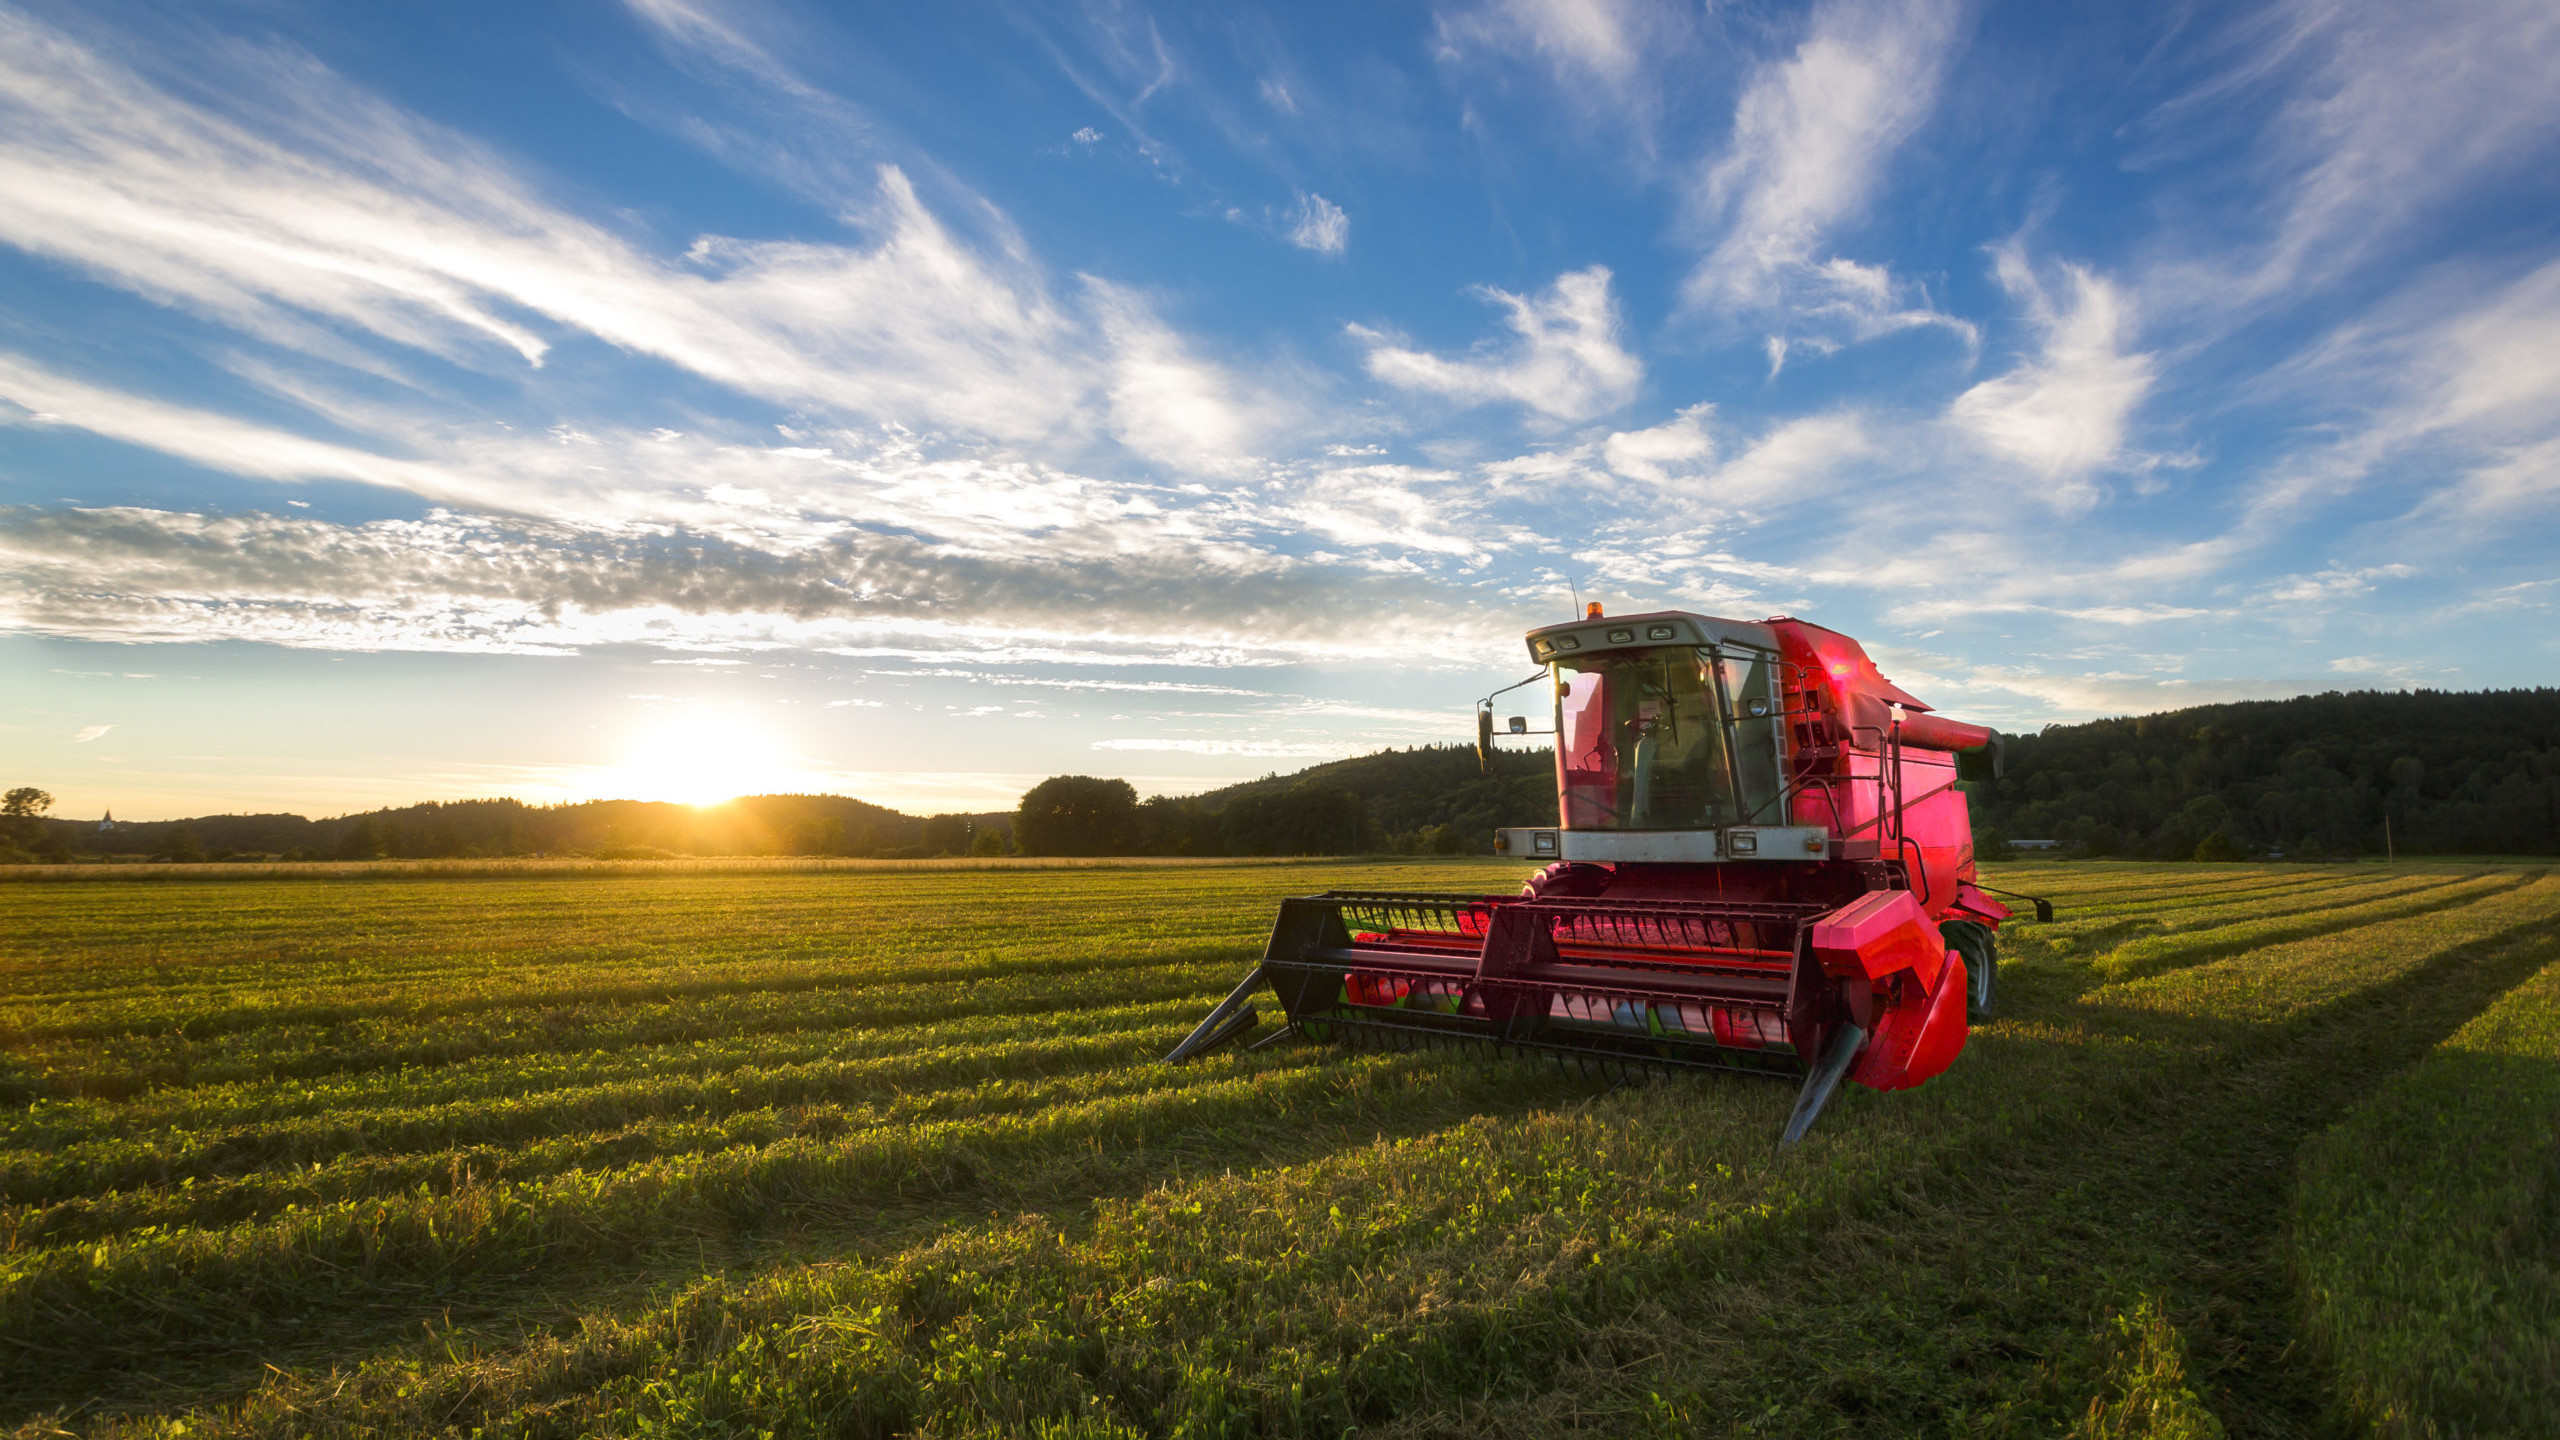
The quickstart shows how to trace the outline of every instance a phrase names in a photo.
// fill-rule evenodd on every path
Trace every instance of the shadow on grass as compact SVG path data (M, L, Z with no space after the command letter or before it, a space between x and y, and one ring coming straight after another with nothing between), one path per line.
M2335 1378L2300 1341L2301 1304L2282 1254L2295 1155L2308 1138L2560 952L2560 928L2546 920L2451 949L2389 981L2277 1026L2071 1004L2103 979L2048 965L2009 992L2031 1025L2061 1020L2081 1027L2076 1040L1995 1033L1985 1050L2010 1054L1950 1089L1945 1109L1982 1104L2034 1071L2072 1073L2074 1095L2047 1095L2015 1124L1987 1126L1818 1210L1730 1235L1720 1256L1693 1256L1675 1270L1718 1274L1718 1284L1652 1292L1615 1313L1591 1314L1546 1369L1481 1379L1476 1396L1396 1422L1392 1434L1656 1433L2052 1435L2084 1422L2121 1350L2118 1321L2168 1299L2199 1391L2235 1435L2324 1436ZM1844 1148L1863 1130L1896 1128L1895 1097L1863 1097L1824 1122Z

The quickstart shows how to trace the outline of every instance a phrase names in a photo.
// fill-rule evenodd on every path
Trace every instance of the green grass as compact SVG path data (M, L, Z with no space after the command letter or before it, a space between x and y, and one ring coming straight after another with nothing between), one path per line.
M1458 862L1056 870L399 874L0 885L0 1419L32 1434L1019 1435L2320 1435L2367 1423L2482 1422L2450 1406L2457 1348L2498 1333L2549 1338L2550 1099L2468 1104L2466 1056L2551 1065L2560 883L2533 868L2022 865L2009 879L2055 898L2060 921L2004 936L2002 1011L1944 1078L1907 1094L1845 1093L1799 1150L1771 1151L1792 1092L1762 1081L1690 1079L1612 1090L1521 1062L1282 1046L1166 1068L1156 1058L1258 954L1276 896L1339 886L1503 891L1517 868ZM2470 1186L2426 1200L2354 1160L2458 1112ZM2542 1236L2546 1269L2518 1268L2527 1233Z
M2306 1147L2296 1208L2295 1243L2310 1327L2341 1373L2341 1409L2388 1436L2560 1434L2560 966L2554 964L2500 999Z

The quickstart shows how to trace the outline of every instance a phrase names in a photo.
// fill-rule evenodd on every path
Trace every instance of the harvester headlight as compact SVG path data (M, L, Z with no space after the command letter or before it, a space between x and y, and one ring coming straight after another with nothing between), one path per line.
M1632 628L1610 630L1607 634L1608 643L1617 644L1633 643L1634 638L1634 632Z
M1552 640L1542 639L1536 643L1535 650L1536 654L1542 657L1551 655L1557 647Z
M1758 834L1754 831L1736 830L1728 832L1728 852L1735 855L1753 855L1757 853Z
M1541 855L1553 855L1558 852L1557 833L1550 831L1537 831L1532 834L1532 852Z
M1514 735L1525 735L1527 731L1527 721L1525 716L1513 716L1508 718L1508 732Z
M1569 635L1560 637L1554 642L1557 649L1574 650L1580 648L1580 640L1574 636Z
M1647 630L1647 636L1649 640L1661 641L1674 640L1678 634L1675 626L1667 625L1650 625Z

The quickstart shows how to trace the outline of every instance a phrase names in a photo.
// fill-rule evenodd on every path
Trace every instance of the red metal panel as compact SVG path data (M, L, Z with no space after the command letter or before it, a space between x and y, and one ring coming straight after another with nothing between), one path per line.
M1871 891L1815 922L1812 939L1814 952L1828 974L1878 985L1905 971L1915 975L1924 994L1935 989L1946 955L1945 941L1910 891Z

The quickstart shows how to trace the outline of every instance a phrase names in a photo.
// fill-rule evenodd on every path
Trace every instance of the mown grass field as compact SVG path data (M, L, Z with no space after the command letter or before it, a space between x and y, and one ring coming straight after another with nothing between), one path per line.
M2000 1013L1946 1077L1914 1093L1844 1092L1800 1150L1771 1151L1792 1092L1772 1083L1694 1078L1613 1090L1525 1063L1280 1046L1169 1069L1154 1061L1258 954L1275 897L1342 886L1503 891L1515 867L1459 862L1057 870L652 871L39 881L0 886L0 1427L106 1435L2101 1435L2560 1435L2560 877L2530 866L2017 865L1995 880L2053 896L2059 919L2004 936Z

